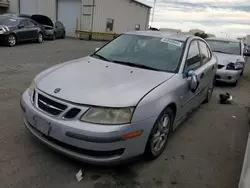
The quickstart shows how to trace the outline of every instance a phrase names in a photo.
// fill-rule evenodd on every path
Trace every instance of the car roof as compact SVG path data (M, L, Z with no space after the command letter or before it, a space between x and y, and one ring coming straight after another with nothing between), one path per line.
M197 38L192 35L188 35L180 33L175 33L160 31L153 31L149 30L151 31L129 31L124 33L124 34L137 35L146 36L159 37L172 39L182 41L184 42L185 41L189 38L192 37Z
M235 39L223 38L211 37L206 39L207 41L211 40L215 41L219 41L232 42L241 42L239 40Z
M0 19L9 19L22 20L26 20L27 18L20 17L16 16L7 16L3 15L1 16L0 14Z

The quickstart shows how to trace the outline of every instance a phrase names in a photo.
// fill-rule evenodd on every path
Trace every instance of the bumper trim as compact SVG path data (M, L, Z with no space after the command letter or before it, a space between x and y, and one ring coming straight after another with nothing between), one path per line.
M31 134L37 138L43 143L59 152L76 159L82 161L89 163L98 164L104 164L119 161L125 151L125 149L123 148L111 151L100 151L88 150L81 148L80 148L63 143L52 138L48 138L44 135L38 131L36 130L24 119L24 123L26 128L28 129ZM96 156L90 155L90 153L97 153L100 155ZM81 151L83 152L78 152Z
M71 132L66 132L65 135L71 138L76 139L83 141L91 142L96 143L110 143L122 141L122 137L112 137L108 138L92 137L88 136L75 133Z

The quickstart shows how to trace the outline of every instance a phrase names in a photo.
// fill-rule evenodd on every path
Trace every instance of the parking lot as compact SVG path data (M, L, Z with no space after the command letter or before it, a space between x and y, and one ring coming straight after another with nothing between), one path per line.
M51 188L93 188L106 188L121 187L134 188L138 187L195 188L233 188L237 187L240 176L249 129L248 105L250 107L250 66L248 65L237 87L222 85L216 87L213 97L210 103L202 106L192 113L189 117L171 136L164 154L155 161L147 161L141 158L129 165L114 167L100 167L83 164L58 154L40 143L27 132L23 124L19 105L20 95L29 85L34 76L46 68L59 63L85 56L93 52L95 48L101 46L104 42L93 42L69 39L64 40L48 41L41 44L32 43L19 45L12 48L0 47L0 123L0 180L2 188L36 188L40 187ZM231 105L224 105L218 104L218 94L227 92L233 95L235 104ZM82 182L77 182L75 175L81 168L84 173Z

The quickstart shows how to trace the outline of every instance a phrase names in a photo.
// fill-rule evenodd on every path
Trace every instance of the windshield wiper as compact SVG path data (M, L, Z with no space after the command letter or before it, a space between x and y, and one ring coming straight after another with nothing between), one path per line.
M127 65L128 66L141 68L151 70L157 71L161 71L161 70L151 67L145 65L130 63L132 62L120 61L116 60L112 60L111 62L118 63L118 64Z
M92 55L91 56L91 57L95 56L102 60L110 62L111 61L106 58L98 54L94 54Z

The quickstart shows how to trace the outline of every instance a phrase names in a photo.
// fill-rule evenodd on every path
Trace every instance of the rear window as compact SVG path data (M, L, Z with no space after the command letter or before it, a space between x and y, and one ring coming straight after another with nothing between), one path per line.
M0 25L10 26L14 26L18 25L18 20L10 18L6 18L2 19L0 17Z

